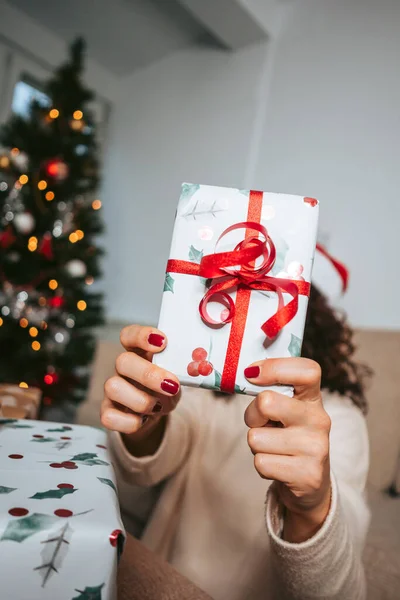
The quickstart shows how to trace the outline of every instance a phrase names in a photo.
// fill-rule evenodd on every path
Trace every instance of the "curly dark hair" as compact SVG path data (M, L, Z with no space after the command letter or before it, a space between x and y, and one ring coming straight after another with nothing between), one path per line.
M366 414L367 404L365 396L365 388L366 380L371 376L372 372L368 366L356 362L353 357L355 350L353 339L353 332L344 315L337 312L330 306L327 298L312 284L306 321L305 331L302 349L302 356L314 360L321 366L322 372L321 388L347 397Z

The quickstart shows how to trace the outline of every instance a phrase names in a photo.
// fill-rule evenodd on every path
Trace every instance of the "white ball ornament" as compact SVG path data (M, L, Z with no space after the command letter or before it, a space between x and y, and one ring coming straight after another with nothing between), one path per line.
M86 275L87 269L87 268L84 262L78 259L76 259L69 261L66 265L66 269L68 273L71 277L82 277Z
M28 212L24 212L15 215L14 220L14 225L18 232L23 234L27 234L31 233L35 226L35 220L33 216Z

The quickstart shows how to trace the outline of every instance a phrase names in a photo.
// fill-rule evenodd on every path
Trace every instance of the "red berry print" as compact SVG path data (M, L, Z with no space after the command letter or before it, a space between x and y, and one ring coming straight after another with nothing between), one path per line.
M97 444L96 447L104 449L107 449L107 447L101 444Z
M192 353L192 357L194 361L202 361L206 359L208 355L207 351L203 348L199 347L200 348L196 348Z
M29 512L29 510L25 508L16 507L14 508L13 508L8 511L11 516L19 517L27 515Z
M44 436L39 434L35 434L31 437L35 438L40 439L44 437Z
M11 459L22 459L23 457L23 455L19 454L11 454L7 456Z
M199 372L198 368L199 366L199 362L190 362L187 368L187 372L189 376L194 377L195 377L199 376Z
M119 536L124 534L123 533L122 530L116 529L110 534L109 538L110 544L114 547L118 546L117 545Z
M58 509L54 511L54 513L56 516L64 518L73 516L73 512L67 509Z
M62 489L72 489L74 488L73 484L65 483L61 483L57 485L57 488Z
M64 466L60 463L51 463L50 466L52 468L61 468Z
M213 370L213 367L211 363L205 360L204 360L199 363L198 370L199 374L203 376L207 376L211 374Z
M304 197L304 203L310 204L313 208L314 207L317 205L318 205L318 200L317 200L313 198L308 197Z
M69 461L65 461L60 465L63 467L67 469L77 469L78 467L75 462Z
M67 436L63 436L59 438L62 440L70 440L71 438Z

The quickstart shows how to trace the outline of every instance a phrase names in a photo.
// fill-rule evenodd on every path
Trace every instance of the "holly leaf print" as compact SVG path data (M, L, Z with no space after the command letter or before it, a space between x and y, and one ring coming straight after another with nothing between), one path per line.
M197 250L192 244L189 249L189 260L196 263L200 263L203 256L203 250Z
M44 492L38 492L29 498L32 499L36 499L40 500L45 499L60 499L66 495L74 493L78 489L66 488L62 488L58 489L48 490Z
M284 271L286 256L289 247L285 240L281 239L278 244L277 242L276 249L277 253L276 254L276 258L274 266L272 270L273 275L277 275L279 272Z
M200 189L200 185L196 184L184 183L183 185L182 183L181 194L181 200L188 200L194 195L196 191Z
M291 334L291 340L288 349L289 352L292 357L299 357L301 353L301 339L293 334Z
M71 427L67 426L63 426L59 428L48 429L45 431L50 432L62 432L71 431L72 429Z
M71 458L71 461L76 461L88 466L92 466L101 465L108 466L109 464L108 462L98 459L97 454L93 453L81 453L83 454L78 454Z
M35 438L30 440L31 442L42 443L54 442L57 441L56 438L47 437L49 438L44 437L42 438Z
M169 273L167 272L165 276L164 288L163 292L169 292L167 291L174 293L174 285L175 281Z
M98 480L102 483L109 486L110 487L117 493L117 490L112 480L105 478L97 477Z
M24 429L31 428L35 427L33 425L23 424L19 423L17 419L3 419L1 420L0 421L0 426L3 426L8 428L17 429Z
M37 533L50 528L58 519L57 517L39 513L33 513L33 514L22 518L14 519L8 522L8 524L0 540L0 541L4 541L8 540L20 543L31 536Z
M0 486L0 494L8 494L12 492L13 491L17 490L19 488L11 488L4 486Z

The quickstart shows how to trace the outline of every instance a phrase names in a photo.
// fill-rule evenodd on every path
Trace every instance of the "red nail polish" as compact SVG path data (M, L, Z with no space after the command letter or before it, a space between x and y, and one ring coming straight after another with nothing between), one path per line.
M157 413L161 411L162 410L162 406L161 402L157 401L153 408L153 413Z
M257 378L259 376L260 372L260 367L258 366L249 366L251 367L247 367L244 371L244 374L247 379Z
M148 343L156 347L162 347L165 338L161 335L156 333L151 333L148 338Z
M168 379L164 379L161 384L161 389L165 392L170 394L173 395L177 394L177 393L179 389L179 384L172 380Z

